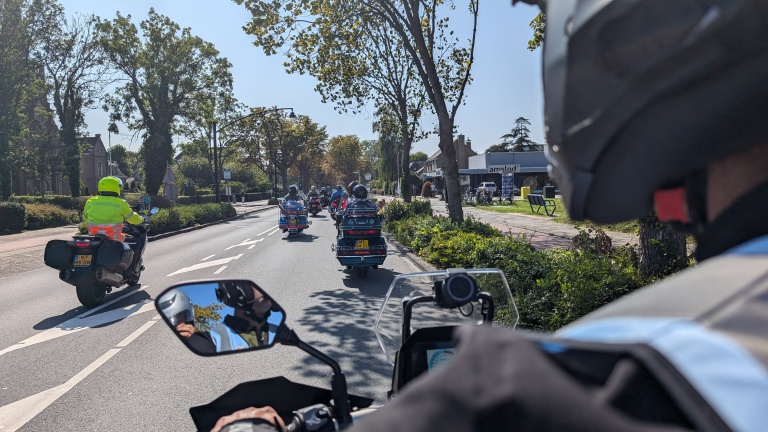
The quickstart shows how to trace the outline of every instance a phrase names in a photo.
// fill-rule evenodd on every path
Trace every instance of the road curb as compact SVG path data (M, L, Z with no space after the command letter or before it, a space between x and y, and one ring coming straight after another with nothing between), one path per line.
M406 255L408 259L412 261L416 267L417 267L422 271L434 271L438 270L438 269L425 261L406 246L401 244L395 239L394 235L387 233L383 233L387 243L391 244L400 254Z
M254 210L247 211L230 218L186 228L180 230L168 232L149 237L148 238L148 242L150 242L197 230L207 227L238 219L244 216L251 214L273 209L276 205L267 206Z

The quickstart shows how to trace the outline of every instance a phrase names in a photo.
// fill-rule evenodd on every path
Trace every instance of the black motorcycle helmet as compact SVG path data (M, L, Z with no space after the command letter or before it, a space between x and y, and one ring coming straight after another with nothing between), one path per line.
M298 187L295 185L290 185L288 188L288 193L292 195L298 195Z
M336 190L341 191L343 190L343 187L341 185L337 185L336 188Z
M355 186L354 187L352 193L353 196L358 199L367 199L368 195L368 193L367 189L364 185L360 184L359 184Z
M352 195L353 193L354 188L359 184L357 181L353 181L351 182L350 182L347 188L347 193L348 191L349 195Z
M669 188L690 185L685 191L689 209L703 209L705 168L713 162L768 140L768 38L763 37L768 26L768 3L762 0L702 1L685 0L673 1L652 0L587 2L576 0L547 1L543 65L547 150L551 173L556 179L572 219L609 223L643 217L653 208L654 192Z

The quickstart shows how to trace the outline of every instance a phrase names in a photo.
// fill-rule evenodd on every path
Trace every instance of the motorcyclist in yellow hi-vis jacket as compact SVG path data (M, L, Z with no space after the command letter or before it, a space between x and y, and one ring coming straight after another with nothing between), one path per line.
M86 202L83 213L83 220L88 223L89 235L103 234L116 241L125 241L125 235L123 231L124 221L133 224L138 224L144 221L142 216L134 212L125 200L120 197L122 183L120 179L111 176L102 178L98 184L98 196L91 198Z

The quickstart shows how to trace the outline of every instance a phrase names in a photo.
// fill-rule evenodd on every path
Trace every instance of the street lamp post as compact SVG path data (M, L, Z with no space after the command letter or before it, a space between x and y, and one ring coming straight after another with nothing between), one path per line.
M286 110L290 110L289 119L296 119L297 117L292 108L274 108L257 111L233 120L223 125L217 130L217 122L212 122L213 147L214 165L214 170L215 180L214 184L216 199L215 197L216 202L220 202L219 174L217 158L217 134L233 124L234 124L248 118L256 116L264 115L268 113ZM218 158L221 159L221 151L218 151ZM275 170L275 183L277 174Z

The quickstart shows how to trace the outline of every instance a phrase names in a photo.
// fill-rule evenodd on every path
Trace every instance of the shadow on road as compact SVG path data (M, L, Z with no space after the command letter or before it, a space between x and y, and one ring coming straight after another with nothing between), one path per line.
M378 349L373 329L373 323L387 289L397 273L387 269L370 270L366 278L357 278L354 274L342 281L347 288L358 288L348 290L336 288L318 291L310 295L315 305L308 308L294 321L306 328L313 329L312 334L300 335L314 346L341 363L350 387L350 393L361 393L361 390L376 383L387 382L391 379L392 368L386 361L384 354ZM293 367L296 371L304 376L313 378L330 374L328 368L314 359L306 357L302 364ZM387 396L378 394L372 395L380 399ZM338 341L332 345L326 341Z
M122 296L126 297L112 304L105 308L100 309L94 314L99 314L123 307L137 304L151 299L151 296L145 291L138 291L142 284L138 284L121 289L117 289L106 295L102 304ZM33 326L34 330L47 330L67 321L78 315L90 310L82 305L56 316L46 318ZM75 289L76 288L72 287L72 295L76 297Z
M319 237L314 235L305 233L302 233L296 236L286 236L282 237L283 242L284 241L295 242L311 242L319 238Z

